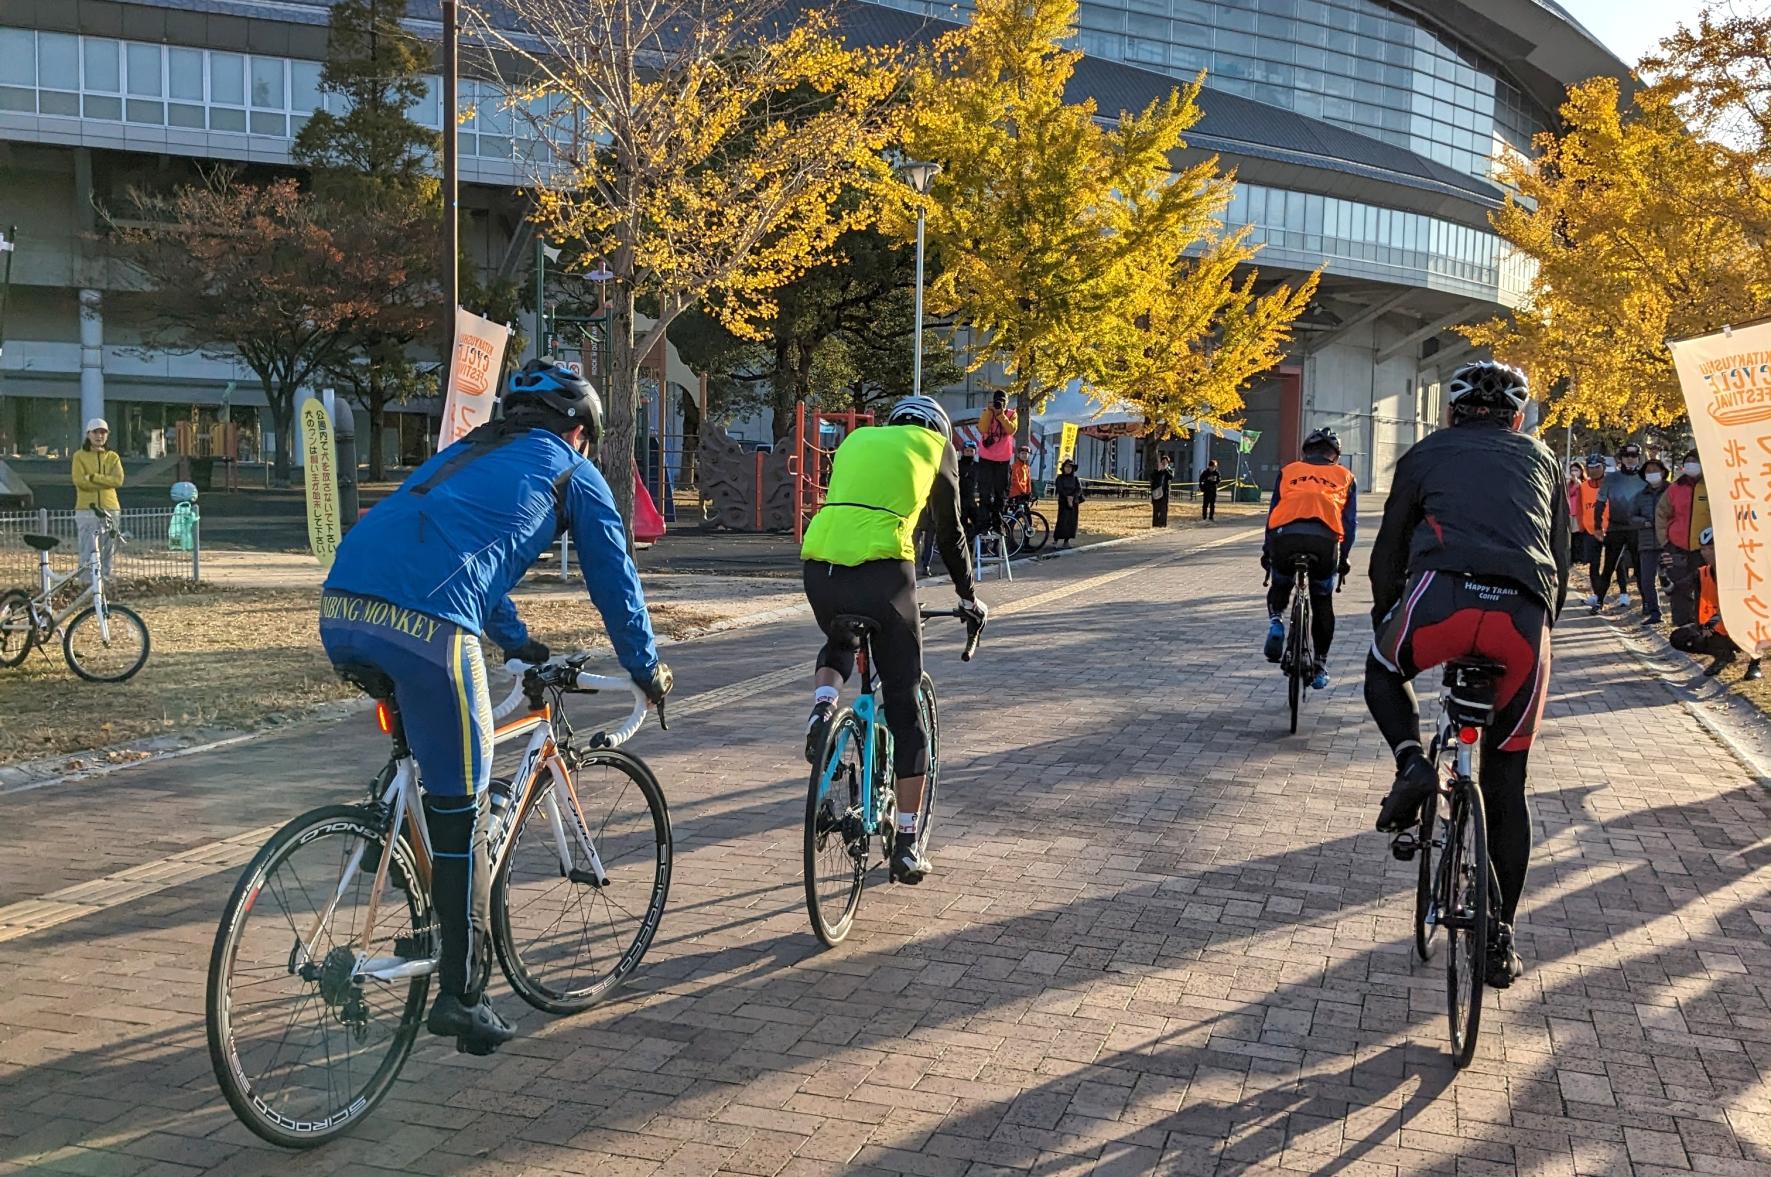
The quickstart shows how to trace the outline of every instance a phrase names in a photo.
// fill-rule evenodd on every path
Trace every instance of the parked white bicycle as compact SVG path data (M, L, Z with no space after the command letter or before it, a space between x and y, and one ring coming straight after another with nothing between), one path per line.
M249 1129L270 1142L295 1149L319 1145L355 1126L390 1092L421 1028L438 945L430 892L432 853L416 766L386 677L367 670L346 678L376 698L380 729L392 737L392 755L362 803L313 809L281 828L246 867L224 911L212 950L206 1002L207 1033L214 1073L231 1107ZM529 738L514 777L492 781L492 937L503 972L520 998L542 1011L568 1015L597 1003L637 967L655 936L668 897L673 839L662 789L646 763L618 747L640 730L648 708L644 693L629 678L585 674L582 655L527 670L495 713L497 744ZM615 730L576 733L561 706L566 692L633 694L633 709Z
M94 509L105 524L92 533L92 547L71 572L55 575L48 554L62 543L57 536L27 533L21 539L39 554L39 587L36 593L18 587L0 592L0 666L17 667L37 647L48 647L60 635L65 659L74 673L89 681L115 683L129 679L145 665L151 644L145 622L131 609L108 599L102 571L102 548L107 542L122 546L128 539L112 514ZM54 604L58 592L84 573L87 584L59 608Z

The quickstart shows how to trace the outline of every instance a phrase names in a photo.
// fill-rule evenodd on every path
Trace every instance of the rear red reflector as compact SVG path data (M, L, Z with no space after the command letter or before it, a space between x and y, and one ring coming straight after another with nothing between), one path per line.
M375 710L378 729L384 734L391 734L391 714L386 702L377 700Z
M1458 738L1461 743L1468 745L1474 745L1478 740L1479 736L1479 732L1476 727L1466 726L1461 728L1458 734Z

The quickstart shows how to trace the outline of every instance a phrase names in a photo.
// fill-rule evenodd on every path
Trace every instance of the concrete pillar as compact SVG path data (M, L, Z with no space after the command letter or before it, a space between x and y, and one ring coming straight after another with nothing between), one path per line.
M1192 463L1189 475L1190 480L1197 481L1199 475L1206 467L1210 459L1212 435L1208 429L1202 427L1195 430L1193 438Z
M92 418L105 416L102 294L97 290L88 288L79 291L81 424Z

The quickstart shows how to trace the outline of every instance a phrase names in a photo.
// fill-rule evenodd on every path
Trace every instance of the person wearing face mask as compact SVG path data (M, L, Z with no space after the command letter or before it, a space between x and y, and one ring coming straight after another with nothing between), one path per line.
M1578 461L1570 464L1567 481L1564 487L1570 524L1570 566L1578 566L1586 562L1586 536L1581 524L1581 511L1582 489L1586 481L1584 466Z
M1642 600L1643 624L1652 625L1660 622L1661 614L1657 588L1657 573L1660 563L1661 551L1655 519L1659 502L1668 489L1667 468L1659 458L1649 458L1642 465L1644 486L1636 498L1629 517L1637 535L1637 581Z
M1605 520L1598 507L1598 493L1605 474L1604 456L1596 452L1588 456L1585 466L1585 478L1579 488L1579 509L1576 517L1582 533L1582 553L1588 574L1589 586L1596 586L1600 570L1603 551L1601 533Z
M1696 620L1701 562L1700 535L1711 526L1711 513L1698 452L1690 449L1684 456L1679 476L1659 499L1655 515L1655 529L1662 563L1667 567L1671 580L1668 596L1674 627L1693 624Z
M1627 608L1631 602L1621 562L1627 553L1631 566L1642 568L1638 539L1640 532L1634 520L1636 501L1647 484L1641 472L1642 450L1636 443L1626 443L1618 449L1618 468L1603 478L1595 496L1597 532L1602 542L1602 566L1587 603L1595 616L1603 607L1613 576L1617 576L1620 589L1617 605Z

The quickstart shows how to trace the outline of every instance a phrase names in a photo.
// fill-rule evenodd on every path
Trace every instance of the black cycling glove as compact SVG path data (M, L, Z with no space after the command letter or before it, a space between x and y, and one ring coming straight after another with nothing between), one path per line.
M550 651L547 645L532 639L516 649L502 651L507 662L514 661L534 665L541 665L549 659Z
M642 689L650 702L655 705L661 703L674 686L674 677L669 667L661 661L654 666L649 675L645 676L635 675L634 680Z

